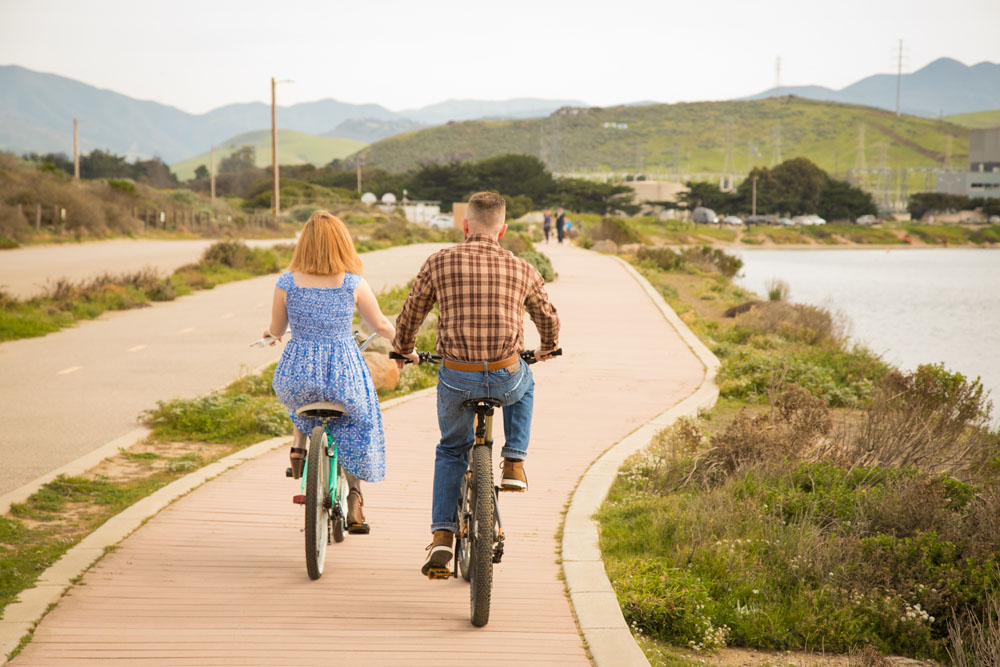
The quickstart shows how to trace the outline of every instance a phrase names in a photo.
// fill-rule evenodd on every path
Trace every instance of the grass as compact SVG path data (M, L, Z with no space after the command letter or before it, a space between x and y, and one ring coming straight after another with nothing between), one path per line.
M1000 110L986 111L976 112L946 116L944 119L954 124L969 128L984 129L992 128L1000 125Z
M279 165L293 165L306 164L325 165L335 159L343 158L365 147L365 143L352 139L337 137L324 137L292 130L278 130ZM271 134L269 130L259 130L238 135L222 142L216 151L215 157L217 170L222 160L243 146L252 146L255 151L255 166L260 168L269 167L271 163ZM210 157L207 152L171 165L171 170L182 181L193 179L196 168L201 165L208 167Z
M960 161L967 151L968 134L964 128L945 121L908 116L897 117L891 112L874 108L794 98L776 98L765 100L737 102L710 102L589 109L575 115L556 115L540 119L501 121L464 121L387 138L362 150L368 165L395 171L411 170L429 161L444 161L459 154L475 160L510 153L539 156L556 172L634 171L638 152L642 154L643 171L661 171L666 174L721 173L726 162L727 125L731 122L736 171L745 173L755 166L768 166L776 126L781 125L782 153L787 156L806 155L828 173L841 172L855 162L860 124L866 126L865 158L870 165L877 160L878 143L885 142L889 168L943 166L950 136L953 161ZM546 150L542 137L558 137L558 151ZM603 127L608 123L628 123L627 131Z
M840 320L824 309L781 301L758 302L711 266L679 262L646 247L637 256L638 267L685 322L720 357L720 401L713 410L661 432L650 449L626 463L599 514L602 555L627 620L652 664L684 664L690 655L732 645L758 649L850 652L863 645L874 651L945 660L953 645L948 626L975 628L1000 597L1000 534L993 519L1000 513L1000 434L987 426L989 413L978 384L938 367L924 367L905 379L866 349L847 345ZM740 304L743 312L727 317L723 311Z
M167 301L200 289L209 289L224 283L276 272L290 261L292 245L284 244L269 248L250 248L238 241L220 241L207 249L200 262L181 267L168 277L161 276L155 270L146 269L129 274L104 274L79 283L60 280L51 285L42 295L21 301L0 293L0 341L42 336L72 325L82 319L93 319L110 310L125 310L147 306L154 301Z

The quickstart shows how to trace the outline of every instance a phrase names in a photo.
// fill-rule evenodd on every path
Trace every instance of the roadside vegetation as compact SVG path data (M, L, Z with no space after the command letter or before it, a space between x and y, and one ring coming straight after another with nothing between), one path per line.
M48 285L44 293L28 299L20 300L0 292L0 341L41 336L72 325L82 319L93 319L110 310L125 310L147 306L153 301L168 301L201 289L210 289L220 284L276 272L290 262L293 245L279 244L270 248L251 248L239 241L220 241L207 248L199 261L179 268L171 276L163 276L151 267L131 273L117 275L106 273L78 283L60 279Z
M739 270L739 260L722 254L642 246L629 258L720 360L718 406L697 418L682 420L659 434L650 448L627 462L599 514L602 553L627 621L654 664L680 664L723 646L841 653L894 654L985 667L1000 649L1000 435L991 425L991 405L979 381L931 364L903 373L847 339L844 319L823 308L786 302L787 286L775 282L766 301L733 285L729 278Z

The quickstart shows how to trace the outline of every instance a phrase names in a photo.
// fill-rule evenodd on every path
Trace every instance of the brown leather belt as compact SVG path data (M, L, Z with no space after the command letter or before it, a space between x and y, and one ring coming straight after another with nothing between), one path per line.
M483 372L484 366L483 362L466 362L444 359L442 363L444 367L449 369L468 372ZM506 359L485 363L486 371L493 371L508 368L515 365L519 365L520 359L519 354L515 354Z

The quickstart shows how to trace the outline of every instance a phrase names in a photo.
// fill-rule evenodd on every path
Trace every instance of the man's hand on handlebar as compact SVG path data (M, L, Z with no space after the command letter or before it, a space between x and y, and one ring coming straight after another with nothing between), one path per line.
M553 350L542 352L540 351L535 353L535 357L536 361L543 362L553 358L561 354L561 347Z
M420 364L421 361L419 356L415 350L408 354L397 354L399 358L395 358L397 368L402 369L406 363Z

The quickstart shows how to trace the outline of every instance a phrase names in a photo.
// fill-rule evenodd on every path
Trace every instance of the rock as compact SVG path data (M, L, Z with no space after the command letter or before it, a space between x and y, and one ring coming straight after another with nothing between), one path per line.
M617 252L617 244L609 239L605 239L597 242L592 246L592 250L599 252L608 254L608 253L612 254Z
M618 251L621 254L637 254L642 244L636 243L630 243L619 246Z
M378 390L382 389L389 390L395 389L399 382L400 374L395 362L388 358L387 354L365 351L363 356L369 368L375 388Z

